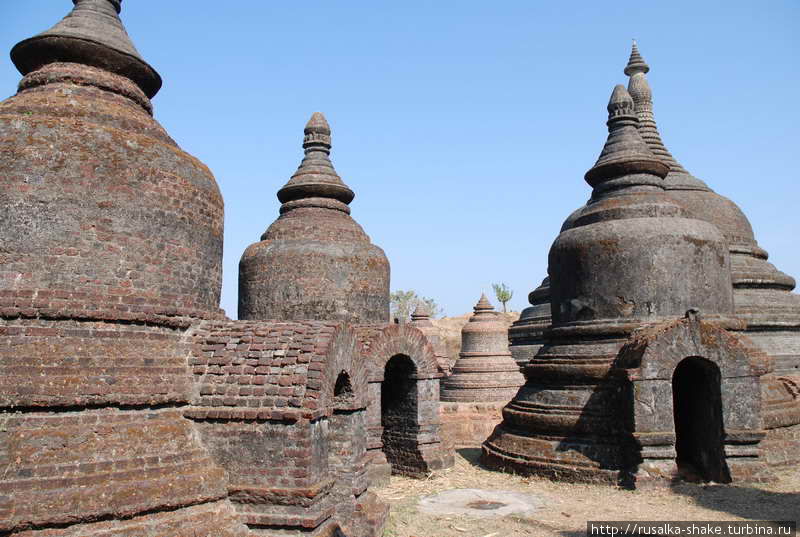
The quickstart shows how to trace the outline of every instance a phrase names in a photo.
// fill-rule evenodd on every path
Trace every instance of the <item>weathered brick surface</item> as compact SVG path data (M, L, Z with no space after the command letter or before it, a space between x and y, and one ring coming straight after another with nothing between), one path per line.
M29 407L72 407L80 405L156 405L188 402L192 384L186 361L186 349L181 342L183 331L165 327L107 322L53 321L37 319L0 319L0 408Z
M222 200L213 177L205 166L179 148L153 118L149 98L157 91L157 74L136 55L118 17L120 4L105 0L77 0L68 20L14 48L11 55L24 77L15 96L0 103L0 238L0 506L0 534L37 536L118 535L213 535L244 537L247 528L237 521L227 495L226 474L202 445L192 423L182 416L193 386L183 339L186 328L197 318L217 318L221 276Z
M21 531L12 535L16 537L200 537L249 537L247 530L238 522L237 517L230 503L225 500L198 505L189 506L179 510L147 514L120 521L108 521L78 524L64 528Z
M303 535L325 535L337 526L349 536L375 537L381 531L387 508L367 493L366 421L368 369L362 364L355 333L344 325L323 322L207 321L196 325L188 337L194 381L192 404L184 413L192 419L214 458L229 473L229 495L243 521L258 535L292 527Z
M146 320L173 317L177 315L208 316L218 315L222 243L222 199L212 175L200 162L180 150L144 108L126 94L146 99L128 79L79 64L52 63L24 78L18 94L0 104L0 168L4 171L3 198L0 215L4 224L0 276L0 309L4 316Z
M382 249L374 245L359 224L351 217L348 205L355 196L338 176L329 158L331 147L330 128L321 113L315 113L305 127L303 147L306 155L298 169L286 185L279 190L278 197L282 204L279 218L271 224L258 242L248 247L241 258L239 273L239 319L316 320L335 320L356 323L387 322L389 313L389 263Z
M440 407L441 436L445 445L456 449L463 448L478 448L491 434L496 426L502 422L502 410L506 403L500 402L466 403L452 402L441 402Z
M385 480L390 472L416 476L424 475L431 471L448 467L453 464L453 451L442 443L439 418L439 380L442 375L432 346L423 333L415 327L403 324L357 326L356 331L359 341L363 363L370 372L370 403L368 409L368 455L372 463L371 474L374 480Z

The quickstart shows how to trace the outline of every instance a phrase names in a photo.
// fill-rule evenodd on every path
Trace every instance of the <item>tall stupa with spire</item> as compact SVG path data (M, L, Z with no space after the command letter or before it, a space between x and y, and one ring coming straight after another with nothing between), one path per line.
M0 534L78 536L167 534L242 537L248 534L229 502L225 471L211 457L184 413L194 392L184 336L192 322L222 318L218 307L221 281L223 204L215 179L206 166L180 148L153 118L151 100L161 87L161 77L137 52L120 20L121 0L73 0L73 10L53 28L15 45L10 56L23 77L14 96L0 103L0 274L0 422Z
M331 131L327 121L321 113L315 111L305 127L303 145L305 156L296 172L277 194L282 204L279 218L273 222L258 242L247 248L240 261L239 284L239 319L312 320L336 320L357 323L386 323L389 317L389 263L382 249L372 243L362 228L350 215L349 204L356 196L337 174L329 157L331 149Z
M628 89L634 101L639 123L639 131L653 153L671 168L664 183L668 193L694 217L711 223L723 233L729 245L735 314L746 322L744 333L762 350L774 359L775 374L765 377L765 426L769 433L764 445L770 460L777 464L800 463L800 433L794 430L800 422L800 401L794 396L800 383L800 295L792 292L795 287L795 279L779 270L768 261L768 253L758 245L749 220L735 203L715 192L707 184L690 173L675 159L664 145L654 117L652 91L646 76L650 69L634 40L630 57L624 71L629 78Z
M718 228L693 216L664 190L670 166L655 154L640 134L633 100L624 87L617 85L608 104L608 138L595 165L584 176L593 190L589 202L570 216L550 249L548 270L552 328L543 332L543 345L524 368L526 383L503 411L503 421L483 446L483 461L489 466L577 481L602 481L628 486L676 477L687 468L694 468L708 480L760 479L769 471L757 448L762 439L760 378L770 370L768 357L735 338L725 329L735 327L728 246Z

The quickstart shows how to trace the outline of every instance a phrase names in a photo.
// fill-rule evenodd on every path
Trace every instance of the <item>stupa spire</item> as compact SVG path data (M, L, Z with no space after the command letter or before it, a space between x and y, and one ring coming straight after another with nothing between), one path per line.
M640 54L636 40L634 39L632 43L632 49L627 66L625 67L624 72L627 76L631 76L635 73L645 73L649 72L649 65L644 60Z
M48 64L58 62L69 62L97 67L128 78L137 84L148 97L152 98L160 89L162 82L160 75L142 58L132 42L119 17L122 0L72 0L74 4L73 10L51 29L19 42L11 51L11 59L20 72L25 75Z
M607 122L609 133L607 140L596 163L585 175L586 181L593 187L604 181L625 175L640 174L651 174L662 178L666 176L669 170L668 166L655 157L641 137L637 128L638 121L634 109L634 102L623 85L616 85L613 91L607 107L609 118Z
M637 43L634 39L630 58L624 70L625 75L629 76L628 91L634 101L635 111L639 121L638 127L641 135L654 155L669 166L672 178L681 183L691 183L698 188L707 188L703 182L693 177L671 154L663 143L654 118L653 109L652 92L648 81L645 75L649 72L650 68L640 54ZM674 177L679 175L687 177Z
M484 293L482 293L481 297L474 307L474 314L482 314L488 312L494 312L494 308L489 301Z
M278 199L285 204L293 201L298 206L304 205L303 200L314 198L325 198L338 201L341 205L334 202L329 207L349 212L347 205L354 199L354 193L339 177L329 157L331 149L331 129L326 119L322 113L314 112L306 125L304 131L303 148L305 152L305 156L297 170L286 184L277 193Z

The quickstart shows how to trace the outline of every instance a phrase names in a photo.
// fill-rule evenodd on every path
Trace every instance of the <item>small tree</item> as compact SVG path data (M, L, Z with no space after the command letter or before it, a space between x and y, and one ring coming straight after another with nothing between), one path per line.
M431 318L435 318L443 312L434 299L418 296L414 290L406 291L399 290L390 294L390 309L392 319L398 319L402 322L406 322L410 321L411 315L419 304L426 304L431 314Z
M513 295L513 291L504 283L498 284L496 283L492 285L497 300L501 302L503 306L503 310L504 314L507 310L506 307L506 303L512 299Z

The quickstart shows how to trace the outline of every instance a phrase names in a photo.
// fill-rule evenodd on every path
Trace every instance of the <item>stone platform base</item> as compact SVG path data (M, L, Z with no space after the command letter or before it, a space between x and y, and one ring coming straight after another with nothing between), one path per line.
M440 402L441 435L443 443L455 449L466 448L479 448L482 444L491 434L494 429L502 420L502 410L507 402L466 403Z

